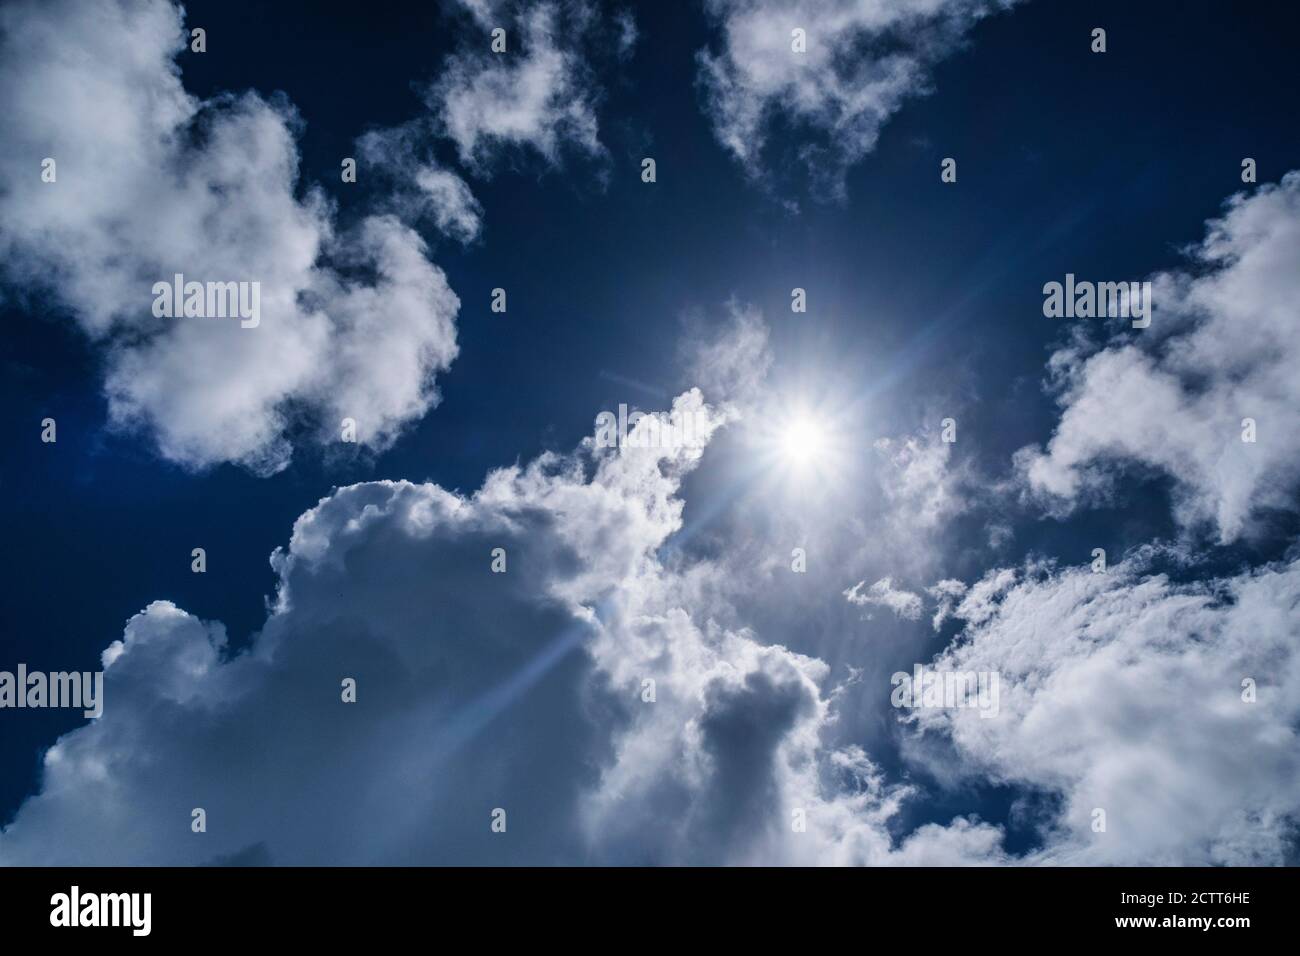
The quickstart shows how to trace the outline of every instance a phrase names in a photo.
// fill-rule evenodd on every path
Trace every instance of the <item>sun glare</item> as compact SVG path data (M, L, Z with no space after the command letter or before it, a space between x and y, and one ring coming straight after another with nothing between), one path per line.
M810 417L801 414L784 425L779 436L779 445L782 458L789 464L798 468L806 468L814 466L826 449L826 438L822 425Z
M773 488L779 488L785 493L801 494L815 487L820 495L839 483L844 471L843 423L833 410L829 411L819 404L786 401L760 417L761 426L755 430L756 448L768 469Z
M762 474L762 489L785 507L797 506L802 510L820 507L841 500L858 477L856 452L867 428L849 385L845 386L832 363L823 363L801 380L775 381L754 408L742 418L740 431L747 447L747 468L750 474Z

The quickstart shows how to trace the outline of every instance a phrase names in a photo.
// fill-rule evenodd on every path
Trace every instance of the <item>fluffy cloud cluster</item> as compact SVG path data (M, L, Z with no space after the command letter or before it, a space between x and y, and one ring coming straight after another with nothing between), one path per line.
M59 740L46 754L42 786L0 836L1 863L896 862L976 858L998 843L998 830L962 820L895 846L883 826L909 791L889 785L861 751L825 749L820 738L832 710L821 662L691 617L674 574L661 566L654 552L682 521L677 485L702 454L698 447L597 450L590 439L582 451L493 472L474 496L462 497L431 485L379 481L340 489L297 520L289 547L272 558L281 580L274 610L250 647L232 656L221 624L204 622L162 600L141 611L105 654L105 716ZM697 391L677 398L670 416L702 415L718 424ZM191 809L207 811L207 833L190 833ZM491 812L506 809L507 833L491 832ZM357 680L357 702L341 701L341 681ZM491 571L494 548L505 548L505 573ZM806 814L807 831L793 827L796 809Z
M298 193L297 119L288 105L250 93L200 100L183 90L176 58L187 42L179 8L163 0L93 4L59 1L8 3L0 13L0 175L0 250L7 279L73 316L83 330L106 350L106 388L113 423L146 427L164 457L197 468L231 460L265 474L286 466L298 433L338 439L341 419L355 419L359 442L381 447L437 401L434 374L457 355L454 321L459 303L417 234L390 216L371 216L349 230L337 230L329 201L316 189ZM260 323L253 329L227 319L155 317L152 287L178 273L191 282L260 282ZM56 161L56 181L42 182L41 163L47 157Z
M824 661L765 641L762 632L718 623L696 605L692 567L660 556L682 524L681 482L702 457L699 445L602 449L591 438L577 451L495 471L468 497L428 484L380 481L339 489L297 520L288 547L272 556L281 583L268 620L246 649L231 654L223 628L160 600L136 615L105 653L105 715L59 740L46 754L41 786L0 835L0 863L663 863L940 864L1009 862L1000 828L966 816L891 835L916 786L894 780L858 746L834 742L840 700L862 682L833 685ZM1283 862L1299 811L1300 769L1295 734L1300 696L1300 562L1282 563L1224 579L1181 585L1151 571L1161 552L1150 548L1101 573L1042 565L994 570L970 586L943 580L929 594L966 628L933 667L1000 674L1000 711L990 720L968 710L906 711L903 754L923 765L939 751L950 775L1010 784L1039 799L1041 845L1025 861L1097 863ZM660 417L707 422L706 438L725 417L691 390ZM884 582L848 594L919 613L921 600ZM207 833L188 831L192 808L207 811ZM507 811L507 833L491 832L493 809ZM341 681L357 680L357 702L341 701ZM1094 809L1106 811L1106 831L1093 831ZM1242 698L1244 679L1255 681L1256 700ZM505 571L492 571L496 548L504 549Z
M707 95L708 110L720 142L757 178L765 169L763 155L771 129L778 121L806 134L797 155L831 194L842 193L844 170L874 148L880 128L908 97L928 91L930 64L950 52L979 19L1015 3L1011 0L706 0L706 8L721 30L720 46L700 53L701 80ZM803 30L807 45L802 53L794 50L794 30Z
M1111 491L1117 476L1116 463L1138 463L1167 473L1175 483L1175 515L1187 527L1210 525L1224 543L1250 533L1253 523L1269 510L1295 508L1295 490L1300 477L1300 344L1295 333L1300 282L1300 172L1290 172L1276 185L1264 185L1229 199L1222 217L1210 222L1205 240L1192 250L1193 269L1155 276L1153 295L1156 310L1149 330L1122 333L1098 352L1076 344L1057 352L1050 361L1064 408L1059 426L1045 450L1027 448L1017 456L1029 489L1060 511ZM1247 417L1255 423L1256 441L1242 441Z
M565 144L587 155L603 155L595 109L598 93L580 49L589 32L601 25L593 7L583 0L525 5L485 0L462 0L483 32L480 39L451 58L442 77L428 91L427 98L443 133L455 143L461 162L481 172L503 150L525 147L538 151L548 162L558 163ZM506 53L492 52L488 30L505 30ZM635 37L635 28L626 17L619 22L620 37Z
M1294 836L1300 821L1300 753L1296 732L1300 711L1300 561L1284 562L1226 578L1179 585L1150 570L1161 550L1148 547L1101 575L1086 568L1059 570L1044 566L990 571L952 611L968 624L961 638L933 662L936 668L1000 674L1000 713L989 720L970 710L935 709L914 711L917 728L949 738L966 771L1053 797L1042 825L1043 845L1031 862L1136 865L1224 865L1293 863ZM1094 830L1098 809L1104 812L1105 831Z

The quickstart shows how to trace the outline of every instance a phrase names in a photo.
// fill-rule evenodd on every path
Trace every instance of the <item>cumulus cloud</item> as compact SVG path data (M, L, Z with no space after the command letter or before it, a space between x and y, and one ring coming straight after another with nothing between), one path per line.
M833 195L842 194L845 169L874 148L880 129L906 98L928 92L931 64L954 50L977 20L1014 4L1013 0L735 0L706 0L706 8L720 30L719 44L699 54L700 79L718 140L757 178L769 167L764 155L772 128L779 122L799 133L800 145L796 153L823 188ZM803 30L807 45L803 53L793 50L794 30Z
M0 835L0 863L188 863L250 861L281 863L584 862L967 862L997 853L998 829L964 819L893 841L886 826L911 788L891 784L863 752L824 745L834 699L824 663L694 617L677 576L655 554L681 523L680 480L701 458L699 446L598 449L589 438L578 452L494 471L471 497L426 484L380 481L341 488L297 519L288 547L272 556L280 583L270 617L246 649L230 654L224 629L160 600L137 614L105 653L105 709L102 718L61 738L46 754L41 787ZM694 390L660 416L717 418ZM190 812L205 809L207 832L190 833ZM341 701L341 681L357 680L357 702ZM507 811L505 835L489 829L496 807ZM506 571L491 571L494 548L505 548ZM805 814L806 831L794 828L795 810Z
M948 736L969 771L1055 798L1032 862L1133 865L1279 864L1288 861L1300 815L1300 755L1295 730L1300 712L1300 660L1294 638L1300 631L1300 561L1281 562L1230 577L1180 585L1150 570L1162 550L1146 547L1102 575L1085 568L1058 569L1042 564L991 571L969 591L953 613L967 623L963 635L933 663L936 668L1000 674L1000 711L988 720L969 710L923 709L911 712L920 731ZM1105 812L1105 832L1094 831L1095 810ZM1251 703L1242 682L1253 680L1257 697Z
M389 216L370 216L351 229L337 227L329 200L316 188L298 193L297 116L285 102L248 93L201 100L184 91L175 58L186 42L179 9L163 0L93 4L57 1L6 4L0 15L0 180L0 251L7 280L37 300L47 297L105 351L106 390L112 424L146 429L164 457L195 469L232 461L264 474L284 468L300 435L337 440L342 417L355 419L360 443L382 448L438 400L434 376L457 356L454 318L460 304L416 233ZM260 324L250 329L231 319L155 317L153 283L170 282L177 272L191 282L260 282ZM434 183L431 202L450 210L465 199ZM48 156L57 162L55 182L41 182L41 161Z
M381 211L414 225L428 225L461 242L472 242L481 234L483 210L465 180L436 157L441 142L449 142L468 171L485 177L523 151L535 152L551 165L560 165L567 149L594 158L606 153L599 140L596 109L601 93L589 60L598 59L603 48L612 44L624 58L636 41L635 21L627 10L606 18L595 4L582 0L557 0L536 4L505 0L459 0L468 17L459 18L459 50L449 58L440 77L422 91L428 110L400 125L372 130L358 138L357 149L367 171L382 183ZM492 30L505 30L505 52L492 52Z
M1076 343L1054 354L1051 366L1063 407L1060 423L1045 450L1026 447L1016 458L1027 488L1060 513L1110 492L1118 464L1135 463L1158 469L1173 479L1175 515L1186 528L1210 525L1224 543L1249 534L1268 509L1295 509L1294 491L1300 476L1300 383L1300 343L1296 335L1296 306L1300 292L1300 172L1289 172L1279 183L1231 197L1221 218L1210 221L1205 239L1190 251L1191 268L1154 277L1155 313L1149 330L1120 333L1099 351ZM1258 440L1243 442L1244 419L1253 419Z
M877 606L886 608L906 620L919 620L923 605L921 597L914 593L894 588L892 578L887 577L877 581L864 591L865 580L842 592L849 603L860 607Z
M603 155L595 109L599 93L580 48L597 22L595 10L584 1L544 2L531 6L470 0L466 4L484 30L497 27L506 30L506 53L492 53L487 31L476 45L469 45L450 59L441 78L428 90L426 97L443 133L455 143L461 161L479 173L487 173L491 162L508 149L531 148L552 164L558 164L565 145L591 157Z

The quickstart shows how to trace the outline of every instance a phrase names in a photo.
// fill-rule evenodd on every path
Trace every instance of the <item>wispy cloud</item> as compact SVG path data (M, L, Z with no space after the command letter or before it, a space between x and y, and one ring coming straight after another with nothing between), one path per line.
M891 578L887 577L877 581L864 591L865 581L861 581L843 592L845 598L851 604L862 607L876 606L886 608L904 619L911 620L919 619L923 605L919 595L903 590L895 589Z
M937 708L913 712L919 729L949 735L968 772L1056 795L1061 801L1042 825L1043 847L1030 858L1034 862L1100 865L1255 865L1284 863L1300 801L1300 759L1294 746L1300 668L1292 635L1300 628L1300 563L1285 562L1224 578L1177 585L1151 568L1161 549L1143 548L1103 573L1041 564L988 571L953 612L968 624L959 639L933 662L936 668L1001 674L1000 714L987 721L968 711Z
M706 95L707 111L720 141L756 180L765 178L772 169L764 155L778 123L794 130L797 145L789 159L800 161L823 196L843 197L845 170L874 148L881 128L907 98L930 92L930 66L958 46L974 24L987 15L1012 6L1015 0L795 0L707 0L706 7L720 34L717 43L699 54L701 83Z

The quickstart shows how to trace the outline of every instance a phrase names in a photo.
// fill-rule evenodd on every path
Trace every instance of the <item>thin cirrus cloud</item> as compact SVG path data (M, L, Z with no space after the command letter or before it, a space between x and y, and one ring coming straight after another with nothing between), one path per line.
M969 505L963 486L970 478L966 464L953 462L953 443L935 439L931 433L897 438L878 438L873 447L884 463L881 476L882 489L891 508L891 519L904 524L910 533L922 529L933 529L967 509Z
M794 129L798 146L792 157L803 163L819 193L838 198L843 196L845 171L874 148L881 128L907 99L930 91L930 66L959 46L975 22L1013 5L1017 0L773 0L706 0L705 7L718 29L718 42L699 53L699 74L707 112L719 141L757 180L764 180L773 168L765 154L778 121ZM795 30L803 31L805 50L794 50Z
M372 174L381 179L384 187L378 200L384 212L412 225L429 223L440 232L466 244L480 238L483 226L483 209L467 183L457 174L441 165L435 155L435 136L426 121L415 120L399 126L368 131L356 140L358 158Z

